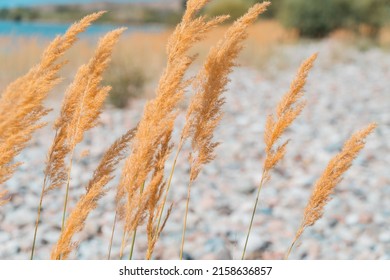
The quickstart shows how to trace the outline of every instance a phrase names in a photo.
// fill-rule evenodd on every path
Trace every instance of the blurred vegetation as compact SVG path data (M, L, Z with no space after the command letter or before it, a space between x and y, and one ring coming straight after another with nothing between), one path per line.
M25 8L18 8L14 9L0 9L0 19L17 21L30 20L35 20L39 18L39 11L32 10Z
M309 0L311 1L303 0L285 0L281 3L279 11L277 11L277 16L285 26L298 29L301 36L316 37L321 37L327 34L331 31L342 26L345 19L344 16L345 10L341 6L343 0Z
M351 3L351 11L350 15L353 16L353 20L355 24L360 23L366 24L373 27L377 29L382 26L390 24L390 0L356 0Z
M366 35L376 36L381 27L390 24L390 0L273 0L269 10L262 16L268 18L276 18L287 27L297 29L301 36L312 37L322 37L338 28L347 28L358 31L363 28L370 31ZM102 17L101 22L105 22L125 24L139 24L158 23L170 25L178 24L185 5L185 0L182 0L181 9L162 6L158 7L154 6L129 4L108 4L104 9L111 11ZM59 5L42 8L26 8L4 9L0 10L0 19L19 21L41 20L46 21L73 21L94 10L94 5ZM204 13L210 16L229 14L232 21L244 14L251 5L262 0L213 0L204 8Z
M252 5L253 5L255 1L249 0L216 0L212 1L207 5L205 9L205 13L210 16L229 15L230 15L230 19L228 20L232 21L238 18L244 14L248 9Z
M113 87L109 95L109 102L113 105L118 108L124 108L128 105L129 101L144 94L144 87L148 80L145 72L140 68L124 63L117 63L109 70L105 76L105 82Z
M99 22L115 23L122 24L126 23L130 24L161 23L161 24L174 25L178 23L181 17L181 10L168 9L164 9L146 6L142 6L129 4L107 4L108 6L103 8L109 12L99 19ZM25 21L32 21L37 20L42 21L65 22L71 22L79 19L89 13L96 12L96 10L92 5L88 6L80 5L56 5L42 9L38 7L4 9L0 9L0 20Z
M322 37L339 28L347 28L358 31L364 26L372 36L376 35L381 27L390 24L390 0L271 0L272 4L263 17L270 18L275 18L281 21L286 27L297 29L301 36L310 37ZM225 14L231 14L231 21L236 19L246 12L247 9L256 2L263 2L254 0L213 0L205 9L205 13L210 16L215 16Z
M322 37L334 30L338 28L349 28L354 30L358 30L363 26L369 27L371 35L375 36L381 27L389 24L390 20L390 0L298 0L278 0L277 10L274 12L277 18L286 26L292 28L296 28L302 36L313 37Z

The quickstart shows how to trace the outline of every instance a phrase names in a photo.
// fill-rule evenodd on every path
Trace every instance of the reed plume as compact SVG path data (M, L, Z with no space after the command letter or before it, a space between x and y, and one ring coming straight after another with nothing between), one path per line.
M182 139L191 138L192 144L192 151L190 157L191 166L190 177L192 183L197 177L203 165L208 163L215 158L214 150L218 144L212 141L213 134L222 117L222 113L221 108L225 102L225 98L221 95L226 91L226 86L229 80L228 77L235 65L235 61L243 46L243 42L248 36L247 29L257 18L259 14L264 13L271 2L262 2L264 3L254 5L248 12L234 23L227 31L224 38L216 46L212 48L201 70L197 76L194 83L195 94L188 108L186 119L186 124L183 130Z
M31 68L28 73L11 83L4 91L0 100L0 184L3 183L11 177L20 163L11 163L14 158L26 147L32 136L35 131L46 124L38 122L50 111L42 105L42 103L54 86L59 83L60 79L58 75L59 71L65 63L58 61L70 47L74 44L77 39L77 35L85 30L90 24L101 16L103 12L88 15L80 21L72 25L63 36L59 36L50 43L43 54L40 63Z
M264 2L255 5L249 9L247 13L235 22L227 31L223 39L220 40L216 46L211 49L202 68L194 80L194 86L195 94L190 103L186 117L186 124L183 130L179 146L179 152L185 140L191 137L192 147L192 151L190 154L190 180L187 191L186 211L184 216L182 240L180 254L180 259L182 259L188 210L188 206L190 199L191 186L199 174L203 166L211 161L215 158L214 150L219 145L213 141L213 134L221 119L223 114L221 110L225 100L222 94L226 91L226 86L229 80L228 77L235 65L235 61L243 47L243 42L248 36L247 29L257 18L259 14L264 13L271 2Z
M52 251L51 259L66 259L73 249L74 249L75 245L72 241L74 234L81 231L90 212L97 207L98 200L103 196L104 196L107 191L105 187L109 181L113 178L113 173L119 161L123 159L128 148L132 138L134 137L135 129L132 129L124 135L114 142L114 144L107 150L94 173L93 178L91 179L86 187L86 194L82 196L70 214L63 231L62 232L60 237Z
M301 64L296 77L291 84L288 92L283 97L277 106L275 115L269 115L266 122L264 136L266 154L263 166L262 177L259 185L250 223L248 230L242 255L242 260L245 258L246 250L253 223L254 217L257 207L261 190L263 186L270 178L270 172L285 155L288 142L288 140L281 145L275 147L278 141L286 130L299 115L302 111L305 105L305 101L299 101L304 94L303 89L306 83L309 72L313 66L314 62L317 58L317 54L314 54Z
M98 118L111 87L107 86L101 86L102 76L104 71L108 66L113 49L119 38L125 29L121 28L110 32L100 39L96 52L88 64L80 67L73 82L68 89L63 103L60 116L55 124L56 134L57 136L53 143L64 143L59 148L57 157L49 158L47 173L47 177L55 182L60 181L59 186L63 184L65 179L67 182L67 186L64 209L66 210L66 205L68 194L71 166L72 168L73 153L75 146L82 141L85 132L97 125ZM70 160L69 167L65 168L64 160L67 154L70 154ZM58 185L50 185L48 190L58 187ZM56 152L50 151L49 155L56 155ZM62 173L63 170L68 170L67 175ZM63 168L60 169L54 168L59 165ZM56 148L57 144L52 147Z
M331 159L321 176L314 185L313 191L304 212L303 218L300 226L296 233L295 237L285 256L285 260L288 258L296 242L301 236L306 228L314 225L316 221L320 219L323 215L325 206L331 199L335 188L342 180L343 175L352 165L353 160L358 156L360 151L364 148L367 136L372 133L377 126L375 123L371 123L365 128L354 133L345 143L341 151Z
M174 122L172 122L163 139L156 156L152 178L147 188L147 192L149 192L149 198L147 206L148 214L148 219L146 229L147 229L148 245L146 256L146 259L151 259L155 245L161 233L170 214L169 210L164 221L161 227L158 221L158 217L162 214L163 208L163 204L161 201L161 199L165 189L166 183L164 180L165 163L167 160L172 150L173 146L171 143L171 136L174 124Z
M160 79L156 92L156 97L147 103L145 107L143 116L139 123L138 129L132 143L132 153L127 159L122 174L122 178L119 187L119 192L127 195L125 210L125 232L133 231L141 221L147 208L150 192L139 191L146 181L148 176L154 167L154 162L158 148L171 123L175 120L177 113L177 105L183 99L186 82L184 82L184 75L194 58L187 55L188 50L197 42L203 39L209 29L217 25L226 19L226 17L218 17L209 21L202 16L196 17L197 13L209 0L189 0L187 3L187 8L182 20L178 25L169 39L167 47L167 55L168 53L167 65Z
M38 211L34 235L31 259L33 258L37 232L40 216L41 207L44 194L52 189L61 187L66 184L66 188L62 224L62 229L64 225L68 198L69 194L69 184L75 146L82 141L85 132L96 125L107 95L111 88L108 86L101 86L102 76L110 61L111 54L116 43L124 30L124 27L110 32L100 39L97 49L88 64L81 66L76 74L74 81L69 87L66 93L62 106L60 116L56 121L54 127L56 131L55 137L52 145L49 151L46 165L45 174ZM69 154L69 165L65 163L66 158Z

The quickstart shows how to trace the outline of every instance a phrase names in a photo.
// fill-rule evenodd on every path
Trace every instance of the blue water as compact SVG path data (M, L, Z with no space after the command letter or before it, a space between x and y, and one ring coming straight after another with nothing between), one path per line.
M27 22L4 21L0 20L0 36L35 36L54 37L55 35L62 34L66 31L70 24L58 23ZM100 1L92 0L0 0L0 8L8 8L20 6L29 6L49 4L62 4L102 2L120 2L124 3L149 2L156 2L167 1L165 0L104 0ZM88 35L98 35L109 31L118 27L117 25L99 24L94 24L84 33ZM161 31L162 27L155 25L143 25L139 26L125 26L128 28L127 33L140 31L147 32L156 32Z
M26 22L0 21L0 36L34 36L53 37L57 35L62 34L67 30L70 25L71 24L59 23ZM89 35L98 35L102 34L119 27L121 27L124 25L99 24L95 24L90 26L84 34ZM128 28L126 32L128 33L137 32L158 32L162 30L164 26L154 25L137 25L133 26L124 26Z
M0 0L0 8L6 8L22 6L44 5L45 4L63 4L82 3L103 2L117 2L121 3L142 2L160 2L165 0L103 0L99 1L93 0Z

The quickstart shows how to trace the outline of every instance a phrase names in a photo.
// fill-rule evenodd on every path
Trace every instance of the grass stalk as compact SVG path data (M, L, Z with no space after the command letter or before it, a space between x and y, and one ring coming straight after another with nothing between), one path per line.
M284 260L288 260L289 256L290 256L291 252L294 247L300 236L295 236L295 237L288 250L284 257ZM302 221L300 228L302 227L303 223Z
M187 194L186 207L183 224L182 237L180 253L180 260L182 260L183 256L184 247L185 239L186 227L187 223L187 219L189 207L190 198L192 182L191 180L190 182L187 189Z
M133 233L131 247L129 255L129 260L132 260L133 254L135 243L135 241L137 233L137 229L136 227ZM140 194L142 197L143 190L144 192L145 184L145 180L140 190Z
M131 246L129 256L129 260L132 260L133 256L134 249L136 237L137 235L137 228L136 228L133 233Z
M117 210L115 213L114 221L112 229L112 231L110 239L109 248L107 260L110 260L111 256L112 247L114 234L116 225L117 217Z
M38 229L40 220L42 207L44 194L45 194L47 183L48 175L45 171L44 181L42 187L39 204L37 212L37 216L35 225L33 241L31 253L30 258L30 260L33 260L35 251L35 249L37 234ZM53 149L52 151L51 149L49 158L50 158L54 151ZM58 130L56 130L56 133L54 139L57 137Z
M120 252L119 257L120 261L122 259L125 245L125 241L127 236L127 233L125 229L124 229L122 237Z
M68 171L68 175L67 180L65 197L63 209L62 221L61 228L61 232L63 231L65 223L66 213L68 200L69 194L70 183L71 175L71 171L73 164L73 157L74 151L73 149L71 155L70 159L70 163Z
M162 205L162 209L159 215L158 221L156 229L155 236L157 236L158 232L159 232L162 219L163 213L170 188L173 176L176 166L178 157L182 149L184 143L184 139L182 138L181 138L176 154L174 160L169 177L168 182L168 183L165 194L163 200Z
M44 193L46 186L46 177L45 175L44 183L42 187L41 195L40 196L40 200L37 212L37 216L35 225L33 241L30 258L30 260L33 260L34 256L36 241L37 236L37 232L40 220L42 206Z
M257 209L257 206L259 201L260 193L264 184L266 173L267 172L263 171L262 178L258 188L257 194L253 210L252 212L250 224L248 230L244 247L241 260L244 260L245 258L246 251L249 238L252 228L255 214Z

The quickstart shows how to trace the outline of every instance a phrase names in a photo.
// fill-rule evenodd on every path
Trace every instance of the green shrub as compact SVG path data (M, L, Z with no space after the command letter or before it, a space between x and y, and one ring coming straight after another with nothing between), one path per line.
M244 14L253 4L253 3L258 1L248 0L214 0L207 5L205 9L205 13L210 16L229 15L230 15L230 21L232 21L238 18Z
M327 35L328 33L336 28L343 26L345 18L345 14L348 14L349 5L345 5L345 0L284 0L277 15L285 26L292 28L297 28L302 36L313 37L321 37Z
M337 28L346 27L356 29L362 24L368 25L377 31L382 26L388 23L390 19L390 0L278 0L275 13L284 25L291 28L297 28L302 36L311 37L321 37L326 35L330 32Z
M352 12L351 17L354 24L366 24L378 30L382 26L388 24L390 20L390 0L359 0L351 2L351 10Z
M268 8L266 12L263 14L262 15L263 18L274 18L277 16L280 9L284 3L284 0L271 0L271 4ZM262 2L262 0L257 0L259 1L252 1L255 2Z
M105 80L112 88L112 89L109 95L109 102L118 108L125 108L128 104L131 99L138 97L142 95L144 91L144 87L147 80L146 75L143 70L135 66L130 65L126 65L126 63L115 63L109 70L106 75Z
M164 10L152 8L146 8L142 10L142 22L145 23L163 23L169 25L176 25L179 21L180 23L181 15L179 12L171 10Z

